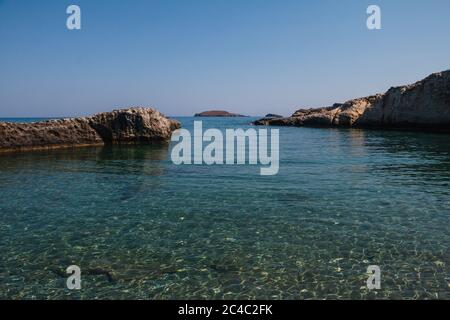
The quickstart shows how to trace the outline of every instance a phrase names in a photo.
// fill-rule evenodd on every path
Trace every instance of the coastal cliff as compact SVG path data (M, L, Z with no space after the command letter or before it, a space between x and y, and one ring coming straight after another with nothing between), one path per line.
M255 125L304 126L343 127L409 129L429 130L445 132L450 132L450 70L435 73L416 83L409 85L390 88L386 93L350 100L342 104L338 103L328 107L313 109L299 109L292 116L285 118L265 118L255 121Z
M0 152L14 151L19 150L50 149L55 148L125 143L159 143L169 140L173 131L181 126L179 122L167 118L155 109L137 107L96 114L90 117L52 120L39 122L25 123L0 122Z

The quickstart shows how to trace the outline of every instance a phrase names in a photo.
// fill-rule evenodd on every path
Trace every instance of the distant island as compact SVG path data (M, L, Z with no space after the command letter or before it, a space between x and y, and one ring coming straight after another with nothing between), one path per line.
M266 115L265 114L265 118L283 118L283 116L281 115L270 113Z
M198 113L197 113L193 116L198 117L247 117L247 116L239 114L231 113L227 111L221 110L209 110L211 111L206 111Z

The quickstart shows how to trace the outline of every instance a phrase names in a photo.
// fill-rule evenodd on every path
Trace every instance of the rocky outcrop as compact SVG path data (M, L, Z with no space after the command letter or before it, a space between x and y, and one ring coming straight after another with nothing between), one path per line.
M308 126L378 128L385 128L400 129L404 128L450 132L450 70L433 74L422 80L411 85L392 87L384 94L379 94L367 97L350 100L342 104L335 104L329 107L314 109L301 109L295 112L291 117L274 119L266 118L255 121L255 125Z
M169 140L173 131L181 126L179 122L167 118L159 112L151 108L129 108L131 109L119 110L97 114L87 119L90 125L102 138L106 143L148 142L156 142Z
M152 108L142 108L138 107L102 113L89 117L53 120L30 123L22 123L0 122L0 152L8 151L41 149L109 144L118 143L159 143L169 140L173 131L181 126L179 122L167 118L159 112Z
M247 116L243 115L227 112L229 111L217 110L213 110L209 111L205 111L194 115L196 117L245 117Z

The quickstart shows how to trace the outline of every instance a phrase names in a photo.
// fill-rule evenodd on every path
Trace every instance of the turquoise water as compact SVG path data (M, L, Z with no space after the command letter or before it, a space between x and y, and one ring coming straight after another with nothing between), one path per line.
M387 131L299 128L280 128L280 170L277 176L259 176L259 166L239 166L173 165L170 160L170 146L137 146L90 148L0 155L0 298L5 299L160 299L221 298L328 299L404 298L449 299L450 286L450 144L448 135L440 135ZM205 127L246 128L251 118L202 118ZM80 266L82 273L82 289L77 291L66 290L64 268L73 264ZM379 265L381 269L381 290L369 291L366 287L368 265ZM180 118L184 128L191 129L194 118Z

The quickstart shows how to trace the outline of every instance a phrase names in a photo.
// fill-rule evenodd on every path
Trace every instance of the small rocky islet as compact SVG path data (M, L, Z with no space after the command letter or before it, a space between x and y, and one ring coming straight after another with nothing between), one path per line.
M450 133L450 70L432 74L424 79L413 84L390 88L386 93L350 100L344 103L336 103L329 107L309 109L300 109L293 113L290 117L280 118L267 117L253 122L256 125L291 126L339 127L395 129L410 129L424 131L433 131Z
M222 110L208 110L210 111L206 111L198 113L195 114L194 117L246 117L245 115L237 114Z
M21 151L51 149L67 147L94 146L98 145L130 143L162 143L169 140L173 131L181 127L179 122L168 118L153 108L133 107L132 108L122 109L96 114L90 117L71 118L25 123L0 122L0 152Z

